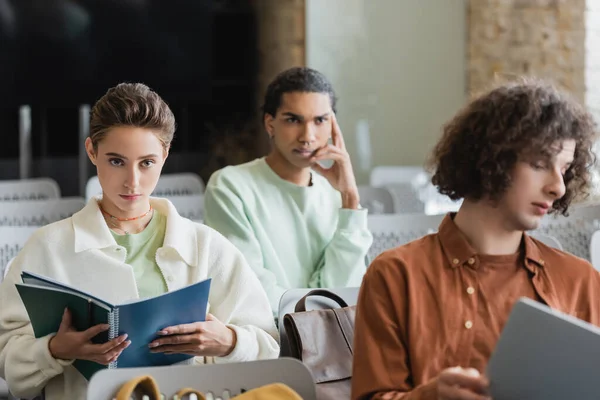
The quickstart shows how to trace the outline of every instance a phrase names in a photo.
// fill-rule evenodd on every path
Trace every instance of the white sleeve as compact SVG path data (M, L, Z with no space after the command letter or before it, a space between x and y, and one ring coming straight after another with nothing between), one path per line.
M62 374L66 366L70 365L73 361L64 361L53 358L47 346L52 335L36 339L26 310L17 291L15 284L22 282L20 276L23 266L30 265L41 266L48 258L43 244L34 234L11 264L8 274L0 285L0 376L5 379L12 393L18 397L32 397L41 393L47 382L56 376Z
M237 340L235 348L228 356L216 358L216 362L236 362L275 358L279 356L278 334L267 295L258 279L247 263L240 251L220 234L215 231L211 243L211 253L209 268L209 276L212 280L210 295L211 313L218 319L230 327L236 332Z

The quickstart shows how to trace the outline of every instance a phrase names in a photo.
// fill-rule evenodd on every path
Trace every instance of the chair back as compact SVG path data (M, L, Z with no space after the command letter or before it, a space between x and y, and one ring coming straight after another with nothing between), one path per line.
M293 313L296 305L300 299L304 297L309 292L315 288L295 288L286 290L280 299L278 313L278 325L280 336L280 357L285 357L290 356L289 344L285 330L283 326L283 318L285 314ZM356 305L358 299L359 287L348 287L344 288L337 288L331 289L327 288L325 289L341 297L349 306ZM332 300L326 298L321 296L309 297L306 302L306 309L309 310L336 308L340 306Z
M364 185L360 185L358 188L360 199L361 207L368 209L369 214L391 214L395 213L394 198L391 192L387 189L383 187L375 187Z
M385 188L392 194L394 202L394 211L398 214L425 214L425 202L421 199L418 191L412 183L393 183L385 185Z
M0 201L40 200L54 199L61 198L60 189L58 183L54 180L50 178L30 178L32 179L10 180L4 180L0 181Z
M597 230L600 230L600 206L574 206L569 211L569 216L567 217L561 215L555 216L549 216L543 219L539 227L530 233L533 235L538 234L542 234L550 236L556 239L560 244L564 251L572 254L589 261L591 260L590 247L592 236Z
M410 183L421 174L425 173L424 167L418 166L377 166L372 169L370 174L369 185L375 187L380 187L395 183Z
M25 226L21 227L15 226L0 226L0 282L2 281L8 270L7 265L8 267L10 261L14 258L23 247L27 241L31 236L39 227L35 226Z
M64 197L59 199L14 201L8 202L2 202L0 208L0 226L41 226L67 218L82 209L85 205L84 199L80 197Z
M299 361L291 358L280 358L278 359L264 360L235 363L199 365L176 365L160 367L105 369L98 372L92 376L87 391L87 400L111 400L122 385L134 377L144 375L150 375L156 380L161 391L167 398L171 398L179 389L186 387L196 389L215 399L222 398L231 398L244 392L253 389L272 383L283 383L298 393L301 398L308 400L316 400L315 386L311 375L307 368Z
M590 246L590 255L592 264L596 270L600 271L600 231L597 231L592 234Z
M152 196L157 197L165 197L191 195L198 195L204 192L205 186L200 176L194 173L175 173L171 174L164 174L160 176ZM88 200L94 196L101 195L102 190L97 176L93 176L88 181L86 185L86 200Z
M368 227L373 236L373 242L368 252L368 256L371 261L384 251L412 241L431 233L437 232L439 226L445 215L405 214L395 214L393 215L368 215Z
M559 250L563 250L562 246L560 243L555 237L537 232L534 232L530 234L531 237L538 240L548 246Z
M196 222L202 222L203 220L204 196L200 194L195 195L167 196L165 196L168 200L172 202L176 209L179 214L184 217L192 220Z

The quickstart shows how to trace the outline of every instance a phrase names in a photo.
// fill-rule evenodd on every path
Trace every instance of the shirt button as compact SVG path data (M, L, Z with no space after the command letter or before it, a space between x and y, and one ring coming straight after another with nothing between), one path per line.
M174 276L169 275L168 277L167 275L167 280L170 282L172 282L174 278L172 277Z
M471 329L473 325L473 322L469 320L465 322L465 328L467 329Z
M473 265L475 263L475 259L473 258L469 258L468 260L468 264Z
M475 291L476 290L472 287L468 287L466 290L469 295L472 295Z
M118 247L114 250L119 251L123 250L121 249L123 248Z
M454 265L457 265L459 262L459 260L455 258L456 259L452 259L454 260L452 261Z

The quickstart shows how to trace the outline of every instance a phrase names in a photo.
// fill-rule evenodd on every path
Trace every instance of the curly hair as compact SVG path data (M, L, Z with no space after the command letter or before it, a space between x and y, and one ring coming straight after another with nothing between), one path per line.
M573 198L586 195L590 179L590 169L596 160L591 148L596 137L596 126L591 115L577 102L548 83L540 80L523 78L496 88L476 98L457 114L443 129L442 137L435 147L428 163L433 172L432 181L439 191L454 200L464 198L477 201L483 198L498 200L510 186L515 164L535 155L551 159L557 152L555 144L570 139L576 142L574 161L564 175L565 195L554 202L551 212L566 215Z
M310 68L304 67L295 67L286 70L278 74L272 82L268 86L266 90L263 106L262 105L263 114L268 114L274 117L281 104L283 94L292 92L323 93L329 95L332 109L335 113L337 99L332 85L328 79L320 72Z

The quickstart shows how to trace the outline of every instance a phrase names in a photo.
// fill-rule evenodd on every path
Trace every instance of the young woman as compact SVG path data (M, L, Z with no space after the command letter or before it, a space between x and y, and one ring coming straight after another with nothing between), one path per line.
M96 167L103 193L101 197L91 199L84 209L69 218L44 227L35 232L11 265L10 271L0 287L0 375L6 379L13 394L20 397L32 397L44 392L46 399L84 398L88 381L71 365L75 359L84 359L106 364L116 359L127 346L149 346L153 352L182 353L196 356L192 361L203 363L208 356L218 362L277 358L279 350L273 318L267 297L258 280L238 250L215 230L181 217L169 200L149 197L156 185L168 154L175 128L174 116L165 101L143 84L120 84L107 92L92 108L90 134L85 144L89 158ZM90 339L108 327L100 324L80 333L72 327L68 310L56 334L36 339L26 312L15 287L23 270L39 273L73 286L114 303L161 294L212 277L209 314L206 321L164 328L164 335L151 343L130 343L125 334L103 345L91 344ZM192 303L181 307L193 307Z

